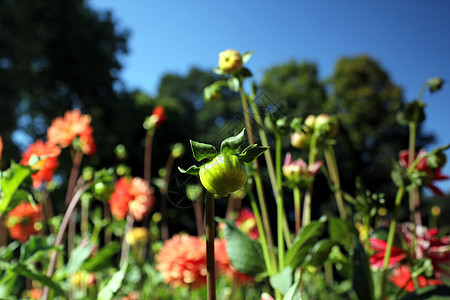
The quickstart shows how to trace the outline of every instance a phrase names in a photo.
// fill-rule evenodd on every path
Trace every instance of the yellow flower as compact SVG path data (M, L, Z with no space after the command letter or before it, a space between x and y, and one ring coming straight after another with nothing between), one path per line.
M147 242L148 238L148 232L147 228L141 227L137 227L135 228L134 228L126 234L126 242L130 245L132 246L138 244L144 244Z
M243 63L242 58L240 53L235 50L231 49L227 49L219 54L219 69L223 72L227 74L234 74L240 71L242 68Z

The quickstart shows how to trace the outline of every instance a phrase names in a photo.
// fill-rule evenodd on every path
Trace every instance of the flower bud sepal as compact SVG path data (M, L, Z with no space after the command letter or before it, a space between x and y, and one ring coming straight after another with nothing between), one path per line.
M245 128L238 135L227 138L222 142L219 153L213 145L198 142L190 140L190 143L194 158L199 162L206 160L208 161L200 167L192 166L186 170L179 168L180 172L192 175L198 175L202 184L207 191L213 194L227 195L241 188L247 182L247 172L245 164L253 162L257 157L269 149L268 147L259 146L255 145L251 145L242 150L245 136Z

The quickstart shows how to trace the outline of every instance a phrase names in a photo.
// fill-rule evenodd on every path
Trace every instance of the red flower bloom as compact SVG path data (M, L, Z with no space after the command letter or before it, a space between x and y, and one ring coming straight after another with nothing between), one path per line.
M136 221L141 221L146 214L150 211L154 203L153 189L150 186L148 182L140 178L136 177L128 179L123 177L118 180L114 193L111 196L109 202L113 216L120 220L124 219L129 211Z
M207 269L206 267L206 243L198 237L191 236L184 234L179 234L166 241L158 254L156 258L157 264L156 269L162 274L165 283L174 287L181 286L193 288L197 288L207 283L206 282Z
M156 106L153 111L152 115L148 116L145 121L144 124L144 128L148 130L153 129L158 127L166 121L167 119L166 115L164 113L164 107L162 106Z
M450 275L449 271L450 267L450 235L439 239L434 236L438 233L438 229L429 229L424 226L416 225L416 242L418 246L418 251L415 252L419 259L425 257L431 259L435 273L439 279L444 271L448 277ZM404 223L400 225L400 231L410 245L412 236L410 228L412 224L408 223Z
M236 270L231 264L226 248L226 239L215 239L215 256L216 264L218 267L219 272L226 276L227 279L231 281L235 279L237 283L245 284L253 279L253 277L243 274Z
M12 238L17 239L23 244L32 235L36 234L40 231L35 228L36 222L40 221L42 208L38 203L35 208L29 202L23 202L18 205L7 214L6 224L9 230L10 234Z
M40 187L42 183L51 181L55 170L58 166L58 158L62 150L55 144L49 141L45 143L41 140L37 140L34 144L29 145L26 151L22 154L22 158L20 162L23 165L30 165L34 169L39 171L31 175L33 182L33 187L36 188Z
M411 279L411 272L408 266L402 265L393 270L391 274L390 281L397 286L404 289L405 291L410 292L414 291L414 287L413 283ZM423 276L418 276L418 282L420 287L424 287L432 285L439 285L444 283L437 279L428 279Z
M376 238L370 238L370 247L374 253L370 257L369 261L371 266L376 268L380 268L383 266L387 242ZM391 255L389 262L389 267L391 267L398 263L406 257L406 252L396 246L392 246L392 250Z
M428 181L426 186L432 190L435 195L444 196L444 194L437 186L433 184L433 181L445 180L450 178L449 176L443 174L440 169L432 170L428 165L427 160L428 159L424 158L417 164L416 168L418 171L425 172L428 176ZM405 168L409 168L409 150L402 150L399 154L400 165ZM419 153L414 156L414 159L426 152L422 149Z
M256 219L252 211L248 208L244 207L241 211L239 216L238 217L235 221L235 225L243 232L248 234L252 239L256 239L259 237L259 233L256 222Z
M51 125L48 129L47 134L49 140L59 145L63 148L67 147L73 143L76 138L79 138L79 144L78 146L83 153L89 155L93 155L96 150L95 142L93 138L93 130L90 125L91 121L91 115L82 115L79 109L75 109L65 113L64 117L58 117L54 119Z

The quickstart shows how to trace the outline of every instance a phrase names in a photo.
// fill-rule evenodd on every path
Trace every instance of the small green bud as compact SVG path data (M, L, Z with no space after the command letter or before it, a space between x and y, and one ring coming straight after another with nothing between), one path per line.
M93 180L94 176L94 168L92 167L85 167L82 172L82 176L85 181L87 182Z
M444 83L444 81L442 78L438 77L434 77L427 80L427 82L429 89L430 92L433 93L440 90L442 87Z
M114 191L115 190L115 186L113 182L97 182L94 186L94 194L97 199L104 201L109 200L109 199L111 195Z
M172 146L172 152L171 152L174 159L176 159L181 158L184 154L185 150L185 146L181 143L177 143Z
M121 144L120 144L116 146L114 150L115 154L119 160L124 160L127 156L127 152L125 146Z
M203 186L212 194L227 195L241 188L246 183L247 177L245 166L242 162L241 163L236 155L226 155L220 154L209 162L201 166L199 172L200 180Z

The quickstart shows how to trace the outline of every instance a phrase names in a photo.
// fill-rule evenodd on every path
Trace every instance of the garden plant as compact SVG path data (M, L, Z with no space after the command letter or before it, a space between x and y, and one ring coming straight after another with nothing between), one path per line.
M442 212L435 206L429 219L422 216L423 192L427 189L437 195L445 195L433 182L450 178L440 171L447 161L445 153L450 143L426 152L418 147L418 130L425 119L425 96L443 89L443 79L436 77L427 79L421 88L417 99L397 109L396 122L409 130L409 142L399 154L391 158L391 182L396 192L395 197L381 191L371 192L359 178L350 191L342 188L340 166L343 162L336 158L340 145L338 138L342 116L323 113L291 116L283 112L283 98L268 102L260 101L265 92L252 81L252 73L245 65L254 53L228 49L219 54L218 67L214 70L217 80L203 89L204 102L211 106L223 104L227 93L239 95L242 105L242 115L238 116L234 125L217 134L220 140L180 141L171 147L164 170L152 175L152 154L169 120L164 105L157 105L143 122L142 149L143 161L142 178L134 174L127 164L127 148L120 143L115 149L101 149L96 142L92 116L82 113L83 107L76 107L55 118L47 130L46 140L37 140L28 146L19 162L11 161L0 174L0 299L259 299L263 300L330 299L443 299L450 294L450 238L447 228L438 228L436 220ZM184 229L174 232L167 216L173 178L189 178L189 184L177 185L178 190L194 210L196 230ZM319 176L326 181L336 214L314 212L317 190L315 182ZM61 178L55 175L61 155L69 155L72 163L68 172L65 199L55 199ZM116 164L98 169L83 163L85 156L93 156L102 151L114 151ZM191 166L178 163L181 156L192 157L195 164ZM54 202L64 205L64 214L55 213ZM214 209L217 202L226 203L226 213ZM0 136L0 160L10 160L1 156L3 144Z

